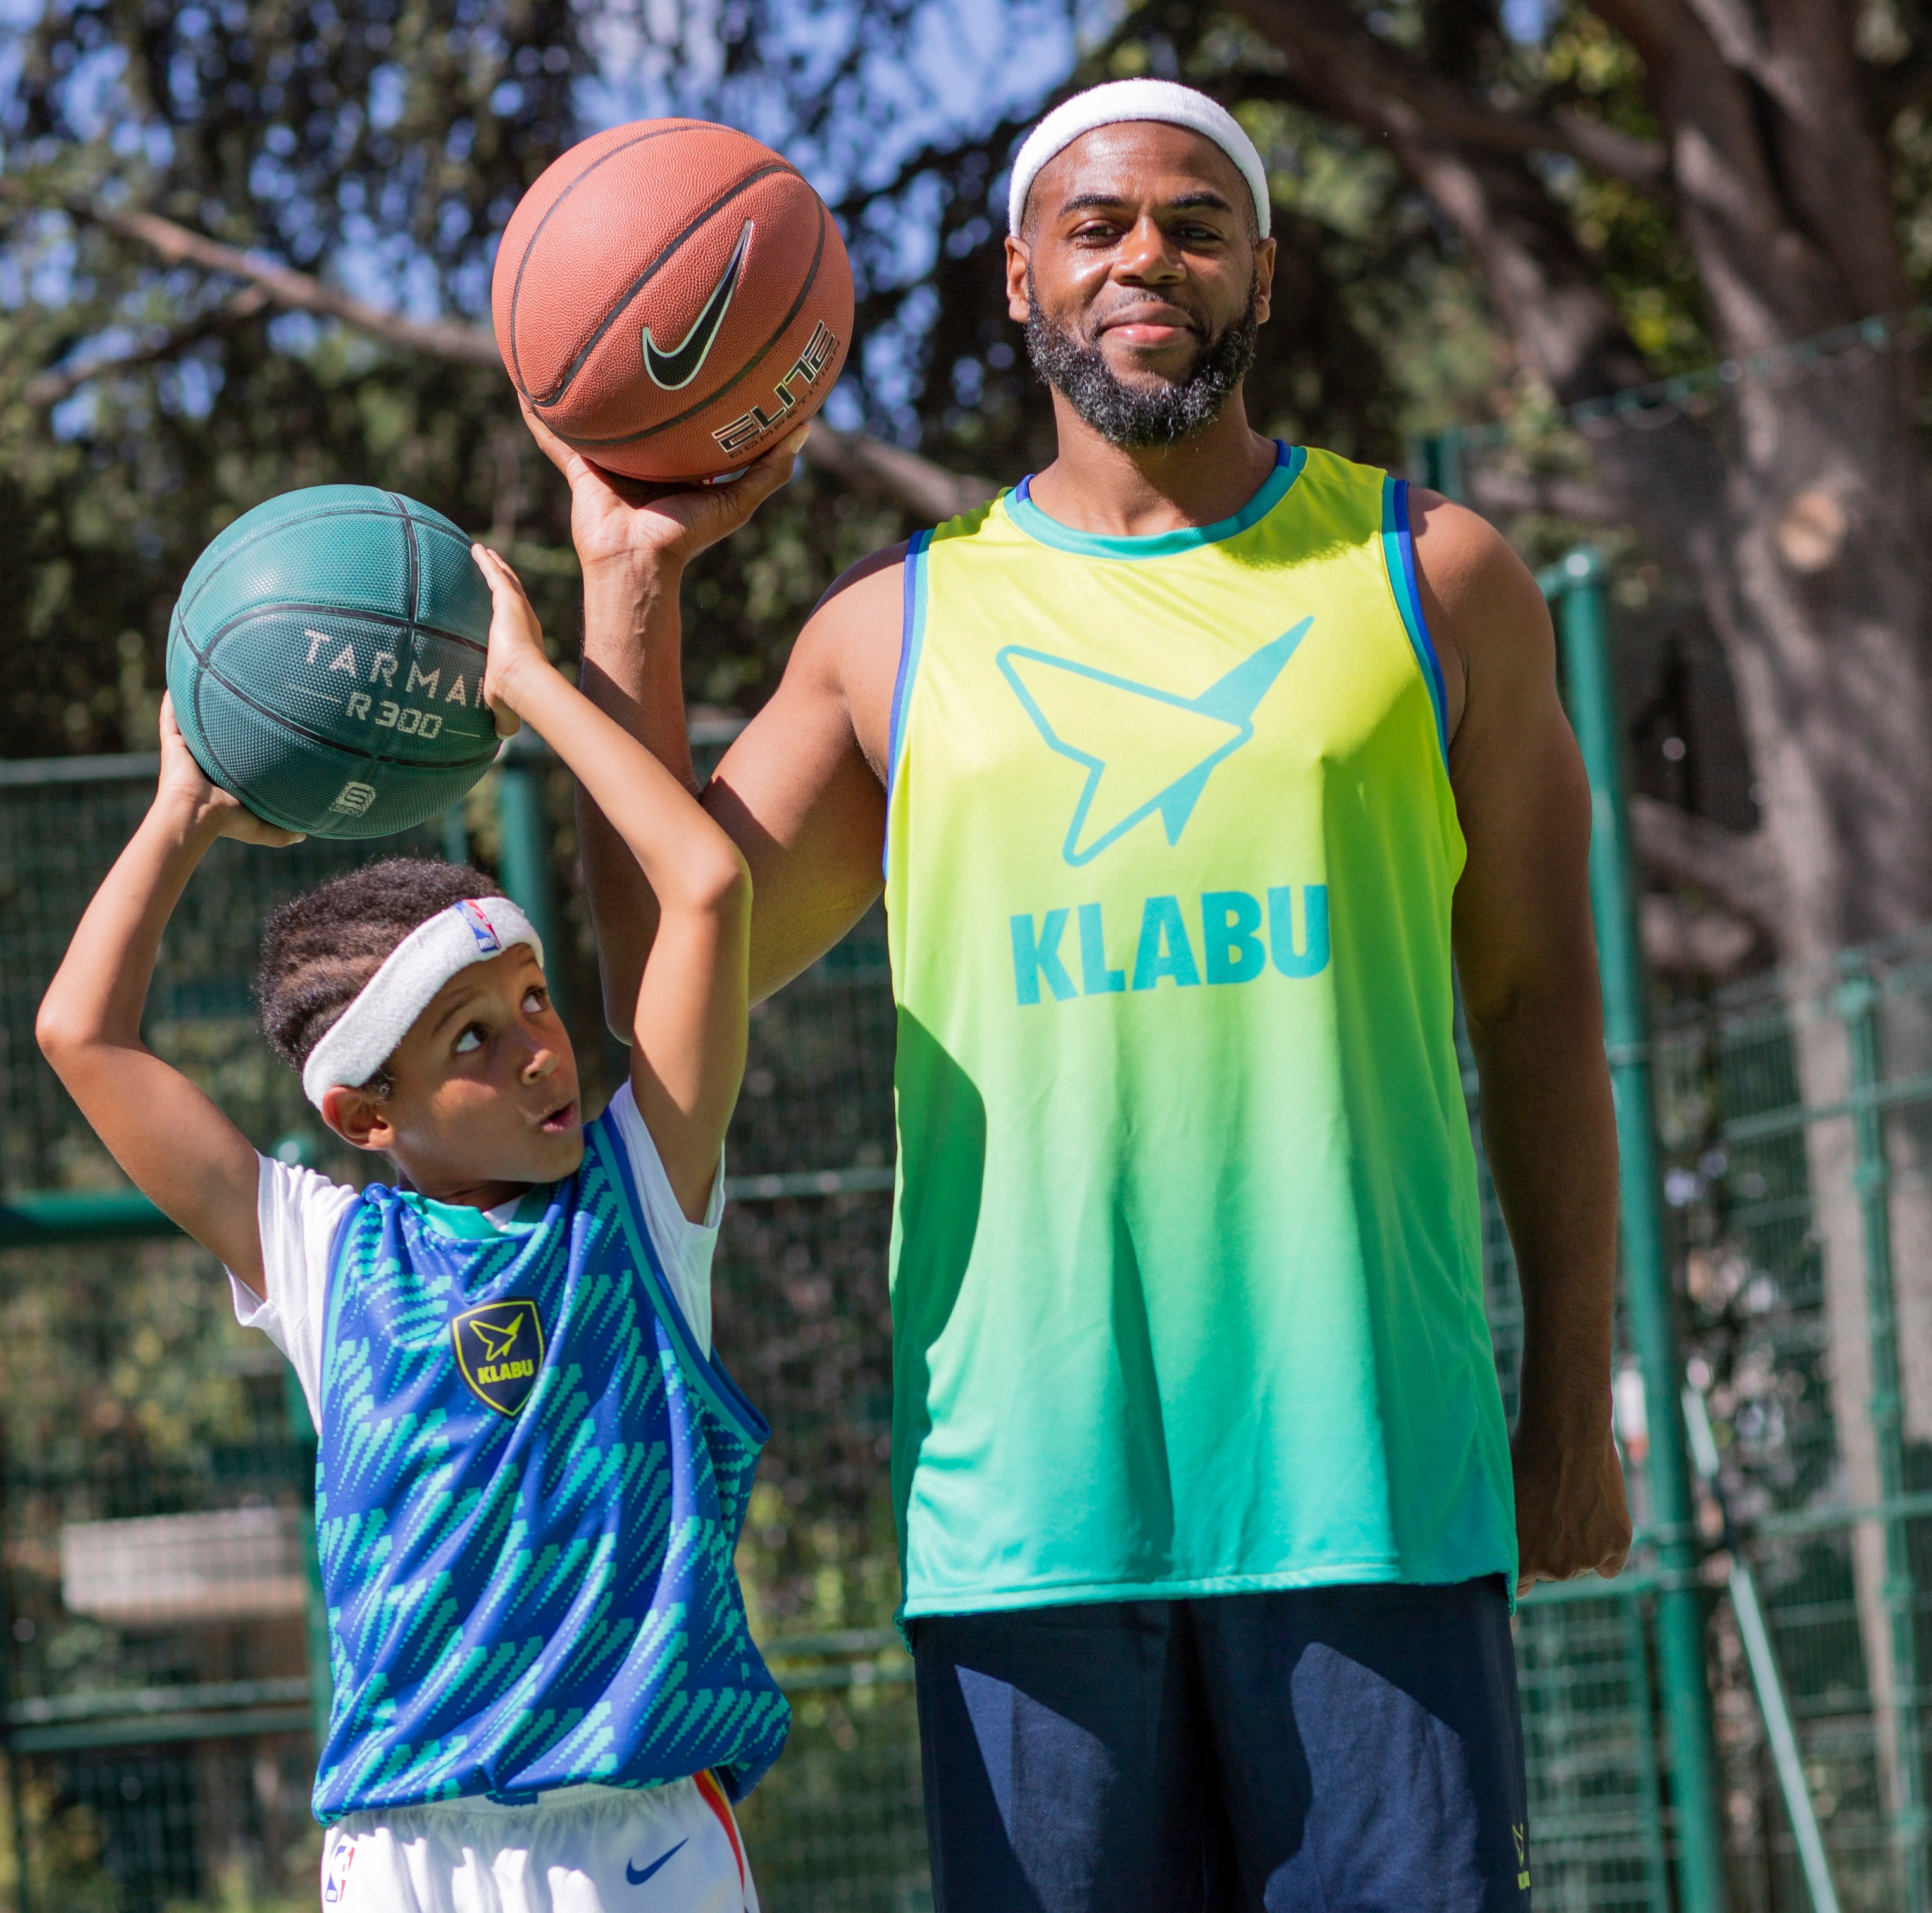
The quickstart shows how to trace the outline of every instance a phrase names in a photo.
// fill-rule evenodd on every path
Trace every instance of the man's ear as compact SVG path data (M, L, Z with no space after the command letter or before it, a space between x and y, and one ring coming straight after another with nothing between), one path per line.
M1009 316L1017 322L1024 324L1030 315L1030 304L1026 292L1029 255L1024 241L1010 234L1004 241Z
M355 1147L365 1151L386 1152L393 1147L396 1134L389 1120L386 1100L364 1089L336 1087L325 1092L320 1112L329 1129Z
M1256 299L1256 317L1258 323L1266 323L1271 314L1271 289L1277 254L1277 241L1271 236L1256 242L1255 269Z

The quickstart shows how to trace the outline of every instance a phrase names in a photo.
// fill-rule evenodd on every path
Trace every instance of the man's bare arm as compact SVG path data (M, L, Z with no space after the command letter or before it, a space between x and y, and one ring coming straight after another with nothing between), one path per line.
M752 1000L769 997L841 939L881 892L885 834L886 735L902 621L903 548L896 547L856 565L832 586L800 633L777 691L732 745L704 794L704 805L736 841L752 873L754 898L751 965Z
M1522 1582L1618 1570L1629 1547L1630 1525L1610 1421L1617 1212L1616 1145L1588 887L1590 799L1580 754L1558 696L1550 620L1536 583L1495 530L1474 514L1420 493L1417 551L1426 614L1460 696L1449 763L1468 858L1454 901L1454 935L1466 1015L1480 1074L1484 1141L1515 1252L1524 1303L1525 1338L1514 1455Z
M745 855L754 883L750 977L753 1001L770 994L841 937L879 893L884 818L883 763L899 622L897 553L858 565L829 592L800 637L778 694L733 747L703 799ZM680 583L690 558L739 527L790 476L802 430L728 485L669 491L610 477L562 445L525 409L533 436L572 485L573 537L584 573L585 631L580 688L694 790L682 694ZM658 907L635 859L581 789L577 799L580 852L601 957L606 1021L626 1041L639 979L656 932Z

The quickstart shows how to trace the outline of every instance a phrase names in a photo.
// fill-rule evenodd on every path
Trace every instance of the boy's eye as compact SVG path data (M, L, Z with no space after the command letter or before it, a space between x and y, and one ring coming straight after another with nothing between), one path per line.
M485 1033L481 1025L472 1024L466 1027L458 1036L453 1047L458 1054L481 1048L484 1040Z

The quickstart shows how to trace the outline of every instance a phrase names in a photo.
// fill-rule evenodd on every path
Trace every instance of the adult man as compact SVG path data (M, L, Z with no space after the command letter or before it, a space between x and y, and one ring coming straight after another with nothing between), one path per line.
M1533 581L1480 520L1325 453L1282 448L1249 428L1240 391L1275 261L1261 162L1232 118L1187 88L1138 81L1078 95L1038 127L1016 162L1008 255L1010 306L1053 394L1059 457L998 503L856 567L814 612L776 696L734 746L706 795L754 871L753 989L775 989L842 934L885 883L899 1023L894 1474L938 1905L952 1910L1525 1905L1521 1749L1507 1617L1510 1582L1618 1568L1630 1534L1608 1412L1616 1157L1585 883L1587 794L1556 693L1548 622ZM637 502L564 452L586 583L586 688L683 769L676 596L680 566L782 481L796 442L731 488ZM1474 1177L1452 1034L1452 928L1494 1169L1522 1273L1527 1336L1518 1430L1507 1444L1483 1312ZM604 948L619 917L650 935L650 905L593 814L584 837Z

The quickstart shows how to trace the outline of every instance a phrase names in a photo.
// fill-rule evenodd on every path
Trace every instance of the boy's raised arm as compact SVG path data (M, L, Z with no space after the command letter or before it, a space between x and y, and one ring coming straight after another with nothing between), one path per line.
M514 572L495 553L474 547L496 601L484 692L502 727L506 710L530 723L556 750L634 858L657 901L660 919L640 982L633 1017L631 1080L638 1105L684 1213L694 1221L704 1216L746 1058L751 882L744 859L728 835L646 748L566 681L544 656L538 625Z
M250 1142L202 1091L142 1044L140 1027L162 934L190 877L218 836L280 847L298 836L262 822L208 780L188 751L165 700L161 711L162 767L154 804L92 901L38 1010L35 1032L44 1054L122 1168L144 1194L259 1294L263 1277L256 1207L258 1157Z

